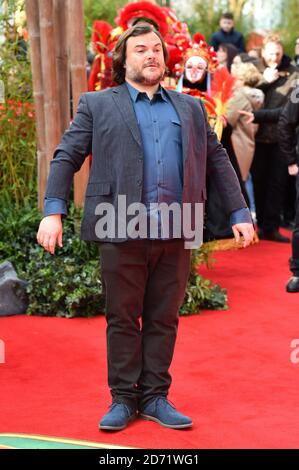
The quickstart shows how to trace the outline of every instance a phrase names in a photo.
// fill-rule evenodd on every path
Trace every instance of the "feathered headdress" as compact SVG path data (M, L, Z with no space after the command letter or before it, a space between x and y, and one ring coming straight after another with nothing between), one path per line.
M148 18L155 22L158 26L160 32L162 36L166 35L168 31L168 24L166 11L163 10L163 8L150 2L146 1L142 1L140 2L136 2L125 5L124 7L118 10L118 15L115 19L115 23L119 26L123 28L124 30L128 29L130 25L130 21L136 18Z
M170 54L170 60L171 60L169 68L173 76L180 77L184 72L185 63L190 57L194 56L198 56L204 59L207 63L207 69L211 74L215 71L218 65L217 55L213 48L208 45L205 40L204 36L197 32L194 36L192 41L188 39L185 35L179 35L176 39L176 34L174 37L176 44L177 49L172 50Z

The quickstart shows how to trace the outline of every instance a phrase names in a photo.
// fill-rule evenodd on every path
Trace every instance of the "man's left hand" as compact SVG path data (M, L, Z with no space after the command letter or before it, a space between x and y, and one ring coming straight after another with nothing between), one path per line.
M252 224L248 223L240 223L232 226L232 228L236 242L238 243L240 240L240 234L243 235L244 240L242 244L244 248L250 245L252 242L254 238L254 228Z

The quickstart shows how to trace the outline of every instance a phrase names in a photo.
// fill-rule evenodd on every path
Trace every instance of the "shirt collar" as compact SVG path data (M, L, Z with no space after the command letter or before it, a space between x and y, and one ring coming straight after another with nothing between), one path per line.
M143 92L141 92L127 82L126 81L126 85L130 94L132 100L135 102L138 100L139 95L142 95ZM164 88L160 85L158 90L157 91L154 95L155 96L159 95L161 98L163 100L167 102L168 100Z

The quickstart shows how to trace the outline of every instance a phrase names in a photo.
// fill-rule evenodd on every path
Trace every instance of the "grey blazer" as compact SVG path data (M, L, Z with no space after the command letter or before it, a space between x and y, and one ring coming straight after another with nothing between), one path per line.
M80 98L77 113L70 127L64 134L60 143L56 149L51 163L46 193L46 197L60 198L68 200L74 173L79 170L87 155L92 154L92 162L85 197L84 213L81 228L81 236L83 240L100 241L95 232L95 225L101 216L95 214L95 207L102 202L112 203L117 214L118 195L126 195L127 205L141 201L143 178L143 153L141 137L133 106L126 84L122 85L98 92L83 93ZM182 127L182 140L184 167L183 194L182 202L203 203L206 199L206 177L207 171L214 180L221 195L225 211L229 214L235 210L246 207L246 203L241 193L239 183L226 152L209 126L203 104L191 96L167 90L168 95L180 118ZM117 242L125 240L116 236L100 240Z

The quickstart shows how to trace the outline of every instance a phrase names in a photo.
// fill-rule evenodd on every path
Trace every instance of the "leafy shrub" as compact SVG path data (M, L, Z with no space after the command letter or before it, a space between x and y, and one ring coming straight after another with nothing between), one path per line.
M0 84L3 94L0 98L0 196L14 201L16 205L22 205L24 199L37 193L37 184L36 131L33 99L31 67L27 51L28 43L25 37L20 37L14 23L15 13L20 7L22 11L25 7L15 0L10 0L2 10L0 6L0 29L2 37L0 43Z
M202 309L227 310L227 291L216 284L214 284L209 280L202 277L198 272L200 264L205 264L210 268L214 261L211 257L212 249L213 249L211 244L204 244L201 248L192 252L191 269L187 287L183 304L180 309L180 315L189 315L197 313Z
M69 215L64 222L63 247L57 250L54 257L42 249L36 242L36 234L41 216L37 209L31 207L29 203L22 208L14 208L7 203L0 215L0 261L8 259L12 262L19 276L27 281L30 301L28 312L30 314L64 316L68 317L79 316L89 316L102 312L104 307L104 301L101 291L101 284L99 266L99 257L96 244L88 244L80 240L78 230L78 220L81 216L80 212L71 207Z

